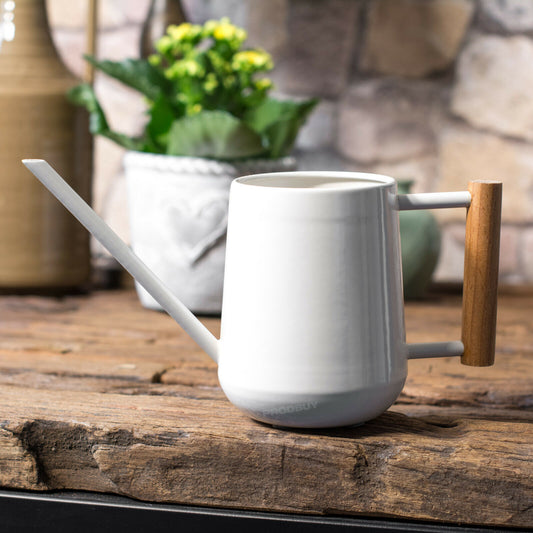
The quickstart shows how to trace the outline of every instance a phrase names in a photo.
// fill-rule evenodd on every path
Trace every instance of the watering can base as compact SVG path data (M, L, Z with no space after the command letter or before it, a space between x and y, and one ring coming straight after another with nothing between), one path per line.
M295 428L321 428L351 426L360 425L380 415L393 404L403 388L405 379L388 383L379 384L340 393L323 393L315 394L267 392L263 391L249 390L222 383L223 390L230 401L249 416L258 421L282 428L288 427Z

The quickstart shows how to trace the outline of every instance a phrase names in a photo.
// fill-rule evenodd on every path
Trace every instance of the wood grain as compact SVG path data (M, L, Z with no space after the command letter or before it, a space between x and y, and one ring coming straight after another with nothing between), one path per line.
M115 493L147 501L317 514L382 516L472 524L530 527L533 522L533 359L533 296L501 296L497 344L498 362L493 368L462 367L457 358L409 361L409 377L401 396L388 412L361 427L331 430L285 431L252 421L228 403L218 385L215 366L166 315L141 309L132 291L53 299L30 297L0 297L0 487L36 490L84 490ZM410 342L448 340L460 332L460 296L439 296L427 301L408 304L405 312ZM218 335L219 320L203 319L209 329Z
M489 366L494 364L497 309L497 294L499 263L499 251L501 218L502 188L501 182L479 180L470 182L468 188L472 198L470 206L467 211L465 246L464 279L462 325L462 341L464 345L464 353L461 359L462 364L473 366Z

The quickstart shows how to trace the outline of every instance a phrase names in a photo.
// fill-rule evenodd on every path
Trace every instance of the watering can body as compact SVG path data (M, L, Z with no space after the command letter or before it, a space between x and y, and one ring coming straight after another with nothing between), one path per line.
M27 167L119 261L219 365L219 381L229 400L256 420L286 427L331 427L363 423L385 411L401 393L407 374L407 359L424 357L461 356L463 363L481 366L492 364L494 354L501 190L501 182L471 182L472 190L453 193L398 195L394 178L364 173L311 172L266 174L238 178L231 184L220 341L215 338L44 160L24 160ZM406 344L404 321L398 210L468 206L462 341Z
M407 348L405 337L397 210L393 209L396 196L396 183L390 178L360 174L356 181L335 173L307 173L306 187L296 188L281 186L294 184L295 176L270 187L272 177L258 175L235 180L231 186L219 361L219 381L229 400L256 419L286 426L317 426L354 424L375 417L390 406L403 387L407 371Z

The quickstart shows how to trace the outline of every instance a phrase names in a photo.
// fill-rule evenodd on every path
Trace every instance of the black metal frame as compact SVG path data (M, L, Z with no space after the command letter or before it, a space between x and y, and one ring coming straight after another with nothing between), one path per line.
M280 533L317 532L400 533L410 532L423 533L488 533L529 531L533 529L501 529L485 527L470 527L420 522L388 520L353 517L331 517L231 510L189 506L146 503L114 495L78 492L39 493L5 490L0 490L0 530L4 533L24 533L28 532L53 533L71 532L78 533L132 533L141 532L153 533L177 531L188 533L221 533L221 531L262 533L275 531Z

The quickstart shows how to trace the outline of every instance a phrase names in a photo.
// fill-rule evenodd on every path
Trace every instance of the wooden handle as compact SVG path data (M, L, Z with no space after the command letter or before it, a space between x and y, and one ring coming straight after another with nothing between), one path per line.
M464 345L464 353L461 359L462 364L473 366L489 366L494 364L497 308L497 294L501 217L502 182L480 181L469 182L468 190L471 194L471 204L467 211L465 250L464 277L462 320L462 341Z

